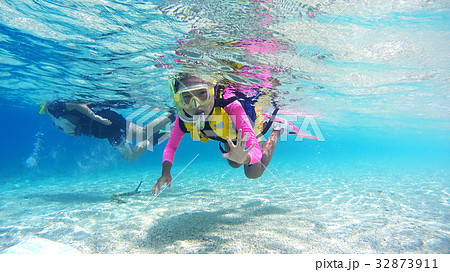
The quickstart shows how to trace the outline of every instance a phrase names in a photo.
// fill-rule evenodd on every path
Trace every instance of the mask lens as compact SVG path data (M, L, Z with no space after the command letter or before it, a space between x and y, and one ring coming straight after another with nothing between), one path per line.
M202 105L206 105L210 103L214 94L214 90L212 87L208 86L201 86L203 87L198 87L190 88L183 90L182 90L175 94L178 96L175 100L178 106L179 106L184 109L190 108L194 106L196 105L194 104ZM194 103L195 100L198 103Z
M209 93L207 89L206 88L203 88L199 89L191 91L192 95L196 97L200 102L203 102L208 101L209 97Z
M186 105L186 106L190 104L193 97L193 95L189 92L185 92L181 94L182 100L184 105Z

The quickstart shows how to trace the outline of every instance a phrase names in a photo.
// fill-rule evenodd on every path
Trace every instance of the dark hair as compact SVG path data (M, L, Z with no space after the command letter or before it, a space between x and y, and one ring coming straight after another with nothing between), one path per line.
M203 83L209 85L211 85L211 82L205 80L196 76L195 76L188 74L183 74L179 76L181 77L176 78L174 87L176 92L182 87L186 85L190 85L193 83Z

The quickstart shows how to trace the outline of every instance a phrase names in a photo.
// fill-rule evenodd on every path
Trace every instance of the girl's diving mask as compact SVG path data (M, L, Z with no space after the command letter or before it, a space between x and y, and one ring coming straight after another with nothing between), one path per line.
M192 108L196 108L200 106L206 106L213 102L214 98L214 83L203 82L197 83L188 87L182 86L176 86L176 78L169 79L169 84L170 90L173 96L174 100L179 116L182 121L190 123L195 124L198 129L202 130L204 126L206 121L206 117L204 113L197 116L192 116L188 114L185 110Z
M205 83L199 83L192 86L187 87L181 86L177 92L175 85L175 79L171 79L169 82L170 89L173 95L176 106L182 109L196 108L200 106L204 106L210 104L214 97L214 87Z
M192 86L187 88L181 89L174 94L174 100L177 106L183 109L196 108L200 106L208 105L214 97L214 88L205 84L200 84Z

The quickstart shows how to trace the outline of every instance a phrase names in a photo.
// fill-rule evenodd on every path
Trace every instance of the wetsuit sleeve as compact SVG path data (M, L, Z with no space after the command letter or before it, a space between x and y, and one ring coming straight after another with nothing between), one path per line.
M247 137L246 148L250 147L254 143L256 143L252 150L248 154L250 157L250 163L248 164L253 164L261 161L262 153L256 137L255 133L248 117L245 111L242 106L238 101L234 101L225 107L224 108L227 113L236 125L237 130L242 129L242 137L247 132Z
M169 139L163 153L163 163L166 161L171 163L172 164L173 164L173 160L175 155L175 153L184 134L182 130L180 129L179 120L179 116L177 115L174 123L172 127Z

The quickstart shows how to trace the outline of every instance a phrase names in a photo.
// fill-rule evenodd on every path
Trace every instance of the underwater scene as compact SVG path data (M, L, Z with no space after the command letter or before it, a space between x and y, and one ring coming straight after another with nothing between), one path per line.
M166 253L291 253L295 254L388 253L450 253L450 7L447 1L417 0L406 1L332 0L319 1L269 0L153 0L149 1L101 0L86 1L76 0L0 0L0 119L3 126L0 136L0 253L69 253L73 254ZM195 107L214 107L223 115L229 105L219 106L219 91L231 90L242 99L231 102L243 107L249 120L251 109L267 133L255 136L268 144L279 133L275 146L244 149L248 153L261 149L263 161L267 147L275 149L271 161L255 177L249 174L254 158L237 168L231 167L218 146L228 145L225 136L237 133L238 121L222 139L197 139L206 124L217 134L219 128L203 115L198 120L188 111ZM154 186L164 173L162 163L169 155L165 148L175 131L182 131L174 123L183 123L186 129L172 162L170 189L163 183L156 195ZM193 83L182 80L183 74L202 78ZM131 127L142 130L130 134ZM195 93L187 99L185 93Z

